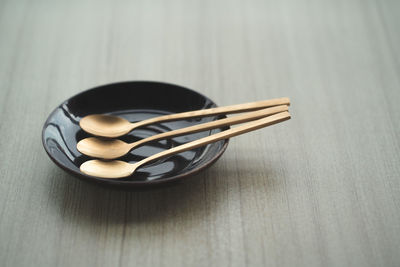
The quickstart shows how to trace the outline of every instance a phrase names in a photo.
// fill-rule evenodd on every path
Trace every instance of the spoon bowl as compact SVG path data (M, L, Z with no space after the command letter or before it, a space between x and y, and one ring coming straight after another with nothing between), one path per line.
M132 149L131 145L122 141L118 139L108 139L102 138L90 137L82 140L78 142L77 147L78 151L83 154L91 156L91 157L107 159L112 159L120 157L128 153Z
M123 118L115 116L99 114L90 115L86 116L80 120L79 124L81 128L90 133L97 136L101 136L112 137L112 138L124 135L128 133L132 130L132 123Z
M98 177L105 178L117 178L126 177L132 174L134 170L134 165L123 161L113 160L114 161L91 160L83 163L80 168L82 172L86 173L86 174Z

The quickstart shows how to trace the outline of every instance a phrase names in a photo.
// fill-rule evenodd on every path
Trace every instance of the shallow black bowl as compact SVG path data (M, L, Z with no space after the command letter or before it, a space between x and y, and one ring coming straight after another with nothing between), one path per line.
M42 139L43 145L48 155L58 166L84 180L110 185L126 187L134 187L158 185L169 182L181 180L200 171L209 166L219 158L227 148L228 140L223 140L212 144L163 159L152 164L141 167L132 176L122 179L107 179L89 176L81 172L79 168L82 163L91 159L77 151L76 145L81 139L91 136L79 128L79 120L86 115L103 113L121 116L132 122L139 121L152 117L167 114L208 108L216 106L212 100L192 90L180 86L164 83L139 81L141 82L125 82L110 84L90 89L72 97L61 104L51 113L44 125L42 133ZM166 149L227 129L227 127L161 141L149 143L132 151L120 159L132 163ZM120 139L129 143L158 133L202 123L221 118L226 116L200 118L160 123L137 129Z

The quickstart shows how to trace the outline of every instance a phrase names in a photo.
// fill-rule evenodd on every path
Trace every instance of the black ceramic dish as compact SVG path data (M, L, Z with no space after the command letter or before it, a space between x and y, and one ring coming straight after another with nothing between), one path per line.
M72 97L64 102L51 113L44 125L42 133L42 139L43 145L48 155L57 165L81 179L108 185L113 185L127 188L158 185L174 181L179 181L204 169L209 166L219 158L227 148L228 140L222 140L194 150L181 153L176 155L139 168L132 176L122 179L107 179L89 176L81 172L79 168L82 163L91 159L77 151L76 145L81 139L91 136L79 128L79 120L83 117L90 114L109 114L121 116L132 122L171 113L176 113L193 110L204 109L216 106L210 99L192 90L175 85L157 82L122 82L102 86L90 89ZM227 129L228 127L150 143L136 149L120 159L132 163L166 149ZM167 122L136 129L128 135L119 138L127 142L132 142L159 133L210 121L226 116L220 116Z

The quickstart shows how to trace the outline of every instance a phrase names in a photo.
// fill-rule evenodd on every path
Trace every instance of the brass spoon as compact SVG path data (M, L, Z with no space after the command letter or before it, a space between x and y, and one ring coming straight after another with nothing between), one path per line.
M212 143L221 140L225 139L245 133L290 119L290 114L286 111L274 115L256 120L234 128L211 135L170 149L160 152L133 164L122 161L115 160L113 161L91 160L85 162L80 166L80 170L87 175L104 178L109 178L113 179L126 177L131 175L141 166L155 160L176 154Z
M125 119L116 116L96 114L83 117L79 122L80 126L84 131L97 136L113 138L122 136L130 132L136 128L155 123L175 120L214 115L238 113L281 105L289 105L290 101L289 98L279 98L275 99L262 101L242 104L229 106L206 109L199 110L160 116L133 123L130 122Z
M288 106L284 105L268 108L228 118L213 121L206 123L175 130L166 132L148 137L132 143L126 143L123 141L116 139L108 139L93 137L86 138L78 142L77 147L78 151L86 155L97 158L108 159L114 159L122 156L128 153L133 149L148 142L164 139L171 137L184 135L217 128L229 125L232 125L254 120L288 110Z

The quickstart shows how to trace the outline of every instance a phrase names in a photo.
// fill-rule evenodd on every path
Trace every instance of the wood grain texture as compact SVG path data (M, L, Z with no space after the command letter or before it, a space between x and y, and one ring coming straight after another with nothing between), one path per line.
M0 0L0 261L2 266L400 266L400 108L398 104L400 97L400 1L317 0L249 1L174 0L166 1L80 0L60 1ZM212 168L179 186L143 192L113 191L81 182L60 170L47 157L40 143L41 127L51 110L68 97L90 87L121 80L155 80L175 83L192 88L208 96L222 106L284 96L290 96L292 118L289 122L233 139L226 153Z

